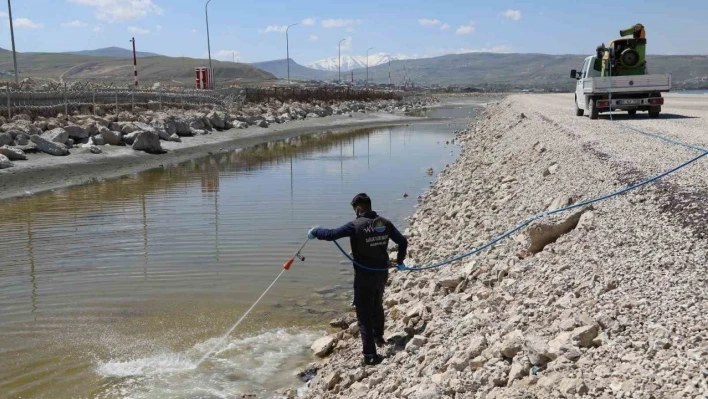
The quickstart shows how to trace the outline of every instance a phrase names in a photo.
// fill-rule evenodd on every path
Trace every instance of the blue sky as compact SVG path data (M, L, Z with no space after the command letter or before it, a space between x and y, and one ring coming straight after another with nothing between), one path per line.
M290 30L291 56L300 64L337 55L337 41L350 37L342 52L363 55L368 47L374 47L373 52L394 53L420 57L472 51L566 53L589 54L601 43L615 38L619 29L641 21L647 28L650 54L708 54L708 0L659 0L597 0L582 2L570 0L522 1L432 0L338 0L260 1L214 0L209 4L212 57L230 61L235 51L237 59L246 62L256 62L285 57L285 36L281 27L293 23L301 23ZM207 48L203 0L13 0L13 13L18 51L72 51L112 46L129 47L130 37L135 36L139 50L174 56L205 57ZM0 24L0 47L10 48L10 36L7 24Z

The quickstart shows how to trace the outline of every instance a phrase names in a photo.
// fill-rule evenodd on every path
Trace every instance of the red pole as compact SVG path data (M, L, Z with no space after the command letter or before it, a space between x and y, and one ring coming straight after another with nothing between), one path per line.
M135 39L134 36L131 40L133 48L134 71L135 88L136 87L138 86L138 78L137 65L136 48L135 43Z

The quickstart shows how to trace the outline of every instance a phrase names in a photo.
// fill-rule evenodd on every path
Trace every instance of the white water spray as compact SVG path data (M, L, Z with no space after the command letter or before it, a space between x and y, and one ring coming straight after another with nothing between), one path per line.
M282 275L287 269L283 269L279 274L261 295L241 317L210 349L196 364L194 367L195 369L199 367L207 358L213 354L216 350L240 324L248 315L275 284Z

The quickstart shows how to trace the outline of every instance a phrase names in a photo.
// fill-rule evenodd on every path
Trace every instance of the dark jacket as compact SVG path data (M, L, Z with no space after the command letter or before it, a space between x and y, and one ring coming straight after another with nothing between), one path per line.
M353 260L369 268L378 268L387 269L389 264L388 247L389 239L398 245L397 263L402 264L405 258L408 244L406 239L389 220L379 216L373 211L358 216L355 220L335 229L326 229L320 228L313 232L316 237L321 240L333 241L349 236L352 250ZM365 270L355 266L358 273Z

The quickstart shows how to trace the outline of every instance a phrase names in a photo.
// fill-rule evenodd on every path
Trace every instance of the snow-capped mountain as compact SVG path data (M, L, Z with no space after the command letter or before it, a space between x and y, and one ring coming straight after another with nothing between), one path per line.
M343 55L341 57L341 71L349 71L353 69L366 68L367 59L366 55L357 56ZM375 66L388 63L390 61L410 59L411 58L402 54L397 54L378 53L374 54L369 54L369 67ZM333 57L324 59L305 64L307 67L319 70L328 71L339 71L339 58L335 56Z

